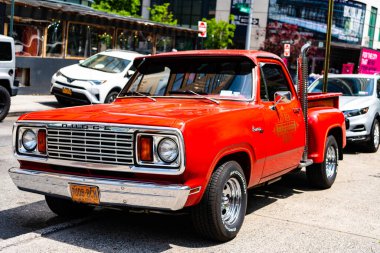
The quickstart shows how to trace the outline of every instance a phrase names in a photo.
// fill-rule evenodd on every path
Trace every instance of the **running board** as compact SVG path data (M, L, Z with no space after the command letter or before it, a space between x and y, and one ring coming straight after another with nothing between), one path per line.
M306 167L312 164L313 164L313 160L311 159L306 159L308 160L304 160L300 161L298 168L301 168Z

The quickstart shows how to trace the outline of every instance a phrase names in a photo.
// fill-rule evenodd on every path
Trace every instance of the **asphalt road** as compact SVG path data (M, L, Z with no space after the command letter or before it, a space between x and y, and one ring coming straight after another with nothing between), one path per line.
M157 214L133 213L125 211L98 208L90 218L72 220L59 218L50 212L42 196L20 191L14 186L7 172L9 168L19 165L12 155L11 130L16 117L10 117L0 124L0 252L240 252L363 252L368 253L380 251L380 151L374 154L358 153L353 150L346 151L344 161L340 162L337 180L331 189L322 191L313 190L307 184L304 172L292 175L270 186L254 189L249 192L249 202L244 224L237 238L227 243L217 244L198 237L191 225L189 217L185 214L176 216Z

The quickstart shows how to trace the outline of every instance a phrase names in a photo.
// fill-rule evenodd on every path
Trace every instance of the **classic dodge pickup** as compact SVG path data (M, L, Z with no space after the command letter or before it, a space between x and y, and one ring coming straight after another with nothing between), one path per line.
M243 223L247 205L247 189L272 182L289 172L306 167L307 176L312 185L319 188L329 188L336 179L338 160L343 158L342 150L345 145L345 118L338 108L338 95L334 94L297 94L288 71L281 59L274 54L257 51L229 50L204 50L161 54L137 58L134 63L137 70L113 104L91 105L31 113L21 116L13 127L14 153L20 164L20 168L11 168L9 173L17 187L22 190L45 195L48 206L54 213L64 216L76 216L88 214L97 205L114 206L171 212L182 209L190 212L196 230L204 236L217 241L228 241L236 236ZM299 76L299 93L305 90L302 85L305 81Z

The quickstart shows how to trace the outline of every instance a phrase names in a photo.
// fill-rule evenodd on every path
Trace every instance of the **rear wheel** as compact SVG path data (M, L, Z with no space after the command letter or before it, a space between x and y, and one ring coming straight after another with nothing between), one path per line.
M200 203L192 209L192 218L195 229L202 235L213 240L225 242L235 238L243 223L246 211L247 203L247 193L245 177L242 169L238 163L234 161L228 161L216 169L212 175L208 186Z
M372 125L370 137L369 141L367 142L365 147L368 152L375 152L378 150L380 141L379 133L380 131L380 125L378 119L375 118Z
M107 96L105 99L104 103L112 103L117 97L119 93L118 91L111 91Z
M7 89L2 86L0 86L0 121L1 121L6 117L8 113L10 108L11 100L10 95Z
M311 185L318 188L322 189L326 189L331 187L335 180L337 173L338 163L338 159L339 155L337 142L333 136L328 136L325 147L324 161L321 163L313 164L307 167L306 170L307 177Z
M59 216L66 217L82 217L87 215L92 212L95 207L79 203L74 202L68 199L57 198L55 197L49 196L45 196L45 199L49 208L56 214Z

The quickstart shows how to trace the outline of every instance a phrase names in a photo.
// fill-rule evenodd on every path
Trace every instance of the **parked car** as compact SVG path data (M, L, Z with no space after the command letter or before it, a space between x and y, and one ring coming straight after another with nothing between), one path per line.
M132 63L135 58L143 55L134 52L119 50L109 50L94 55L76 64L62 68L53 75L52 80L51 93L54 94L58 102L64 105L75 103L76 104L108 103L113 102L130 77L135 72Z
M17 95L18 89L18 82L15 78L15 50L14 39L11 37L0 35L0 121L2 121L7 115L9 111L10 107L11 101L10 97Z
M338 160L344 159L342 149L346 146L344 114L337 108L339 94L321 94L308 96L311 103L307 106L306 94L302 94L302 101L297 95L287 68L279 57L273 54L258 51L228 50L202 50L162 54L137 58L134 63L137 69L114 103L91 106L81 106L26 114L20 117L14 127L14 151L21 167L8 170L18 189L44 195L50 209L60 216L78 216L88 214L96 205L128 207L137 209L169 212L180 210L191 213L194 226L200 234L217 241L227 241L234 238L242 226L247 208L247 189L272 183L280 179L282 175L306 166L307 177L314 187L326 189L332 186L337 176ZM307 61L305 52L302 57Z
M379 147L380 101L380 75L351 74L331 75L329 73L327 92L339 92L343 94L340 98L339 103L339 107L343 112L349 121L349 127L347 130L347 141L353 143L362 144L363 149L370 152L376 152ZM322 92L323 78L320 78L313 83L309 88L309 92Z

